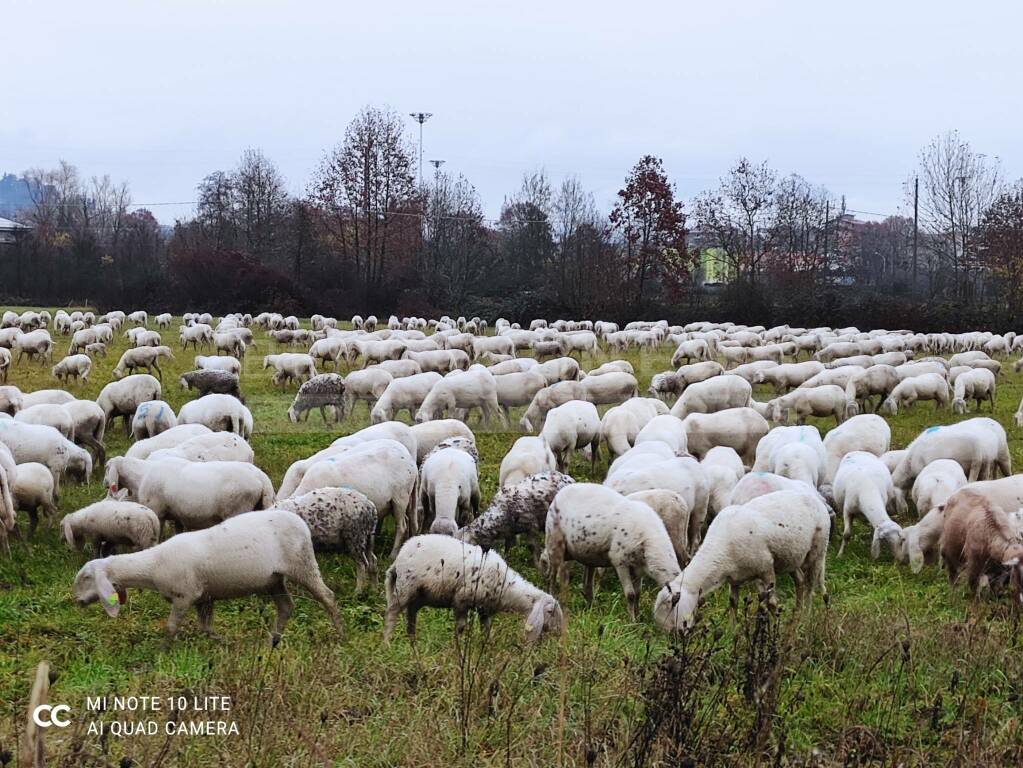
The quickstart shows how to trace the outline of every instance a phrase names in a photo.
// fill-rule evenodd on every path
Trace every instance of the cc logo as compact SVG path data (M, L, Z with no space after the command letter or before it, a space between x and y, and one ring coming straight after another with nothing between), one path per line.
M62 714L66 714L70 712L70 708L67 704L53 705L44 704L35 708L32 715L34 723L41 728L47 728L53 726L63 728L70 726L70 719L61 717Z

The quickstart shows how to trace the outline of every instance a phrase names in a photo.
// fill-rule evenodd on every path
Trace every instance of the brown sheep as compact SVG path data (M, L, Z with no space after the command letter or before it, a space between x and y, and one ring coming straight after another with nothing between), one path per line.
M1023 599L1021 588L1023 573L1023 541L1017 528L1006 513L983 494L970 488L965 488L952 496L944 506L945 521L941 545L941 557L949 573L950 583L955 583L961 571L965 569L970 590L976 599L991 582L1004 576L1007 569L1015 594Z

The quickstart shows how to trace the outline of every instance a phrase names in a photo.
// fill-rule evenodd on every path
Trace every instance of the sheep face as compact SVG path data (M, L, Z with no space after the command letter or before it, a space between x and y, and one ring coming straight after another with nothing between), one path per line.
M564 619L561 607L557 600L550 596L543 596L535 602L525 624L525 641L530 644L538 642L545 633L561 633L564 623Z
M87 563L77 574L73 588L73 596L76 603L80 606L85 606L96 602L100 602L107 614L112 617L118 616L120 607L126 600L126 591L122 588L115 588L107 577L103 564L104 560L94 560Z
M654 619L658 626L663 630L670 633L677 633L689 629L693 624L698 600L698 596L684 590L680 586L668 583L660 591L656 599L654 609Z

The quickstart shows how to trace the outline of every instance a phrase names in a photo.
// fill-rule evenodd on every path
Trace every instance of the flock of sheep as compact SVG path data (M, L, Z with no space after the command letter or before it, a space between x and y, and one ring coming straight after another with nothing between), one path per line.
M883 417L928 399L959 414L994 402L1001 358L1023 349L1023 336L984 333L926 334L898 331L633 322L621 330L615 323L534 320L527 329L499 318L491 330L480 318L400 319L352 318L349 331L316 314L308 327L277 313L184 316L177 341L203 353L178 384L199 394L176 413L163 399L161 359L174 357L161 335L173 324L169 314L7 311L0 322L0 379L13 365L52 360L55 334L69 339L67 355L52 367L55 379L88 378L94 360L120 332L131 342L96 401L80 400L61 388L24 392L8 384L0 389L0 538L6 548L19 510L29 513L33 534L40 514L55 521L62 480L85 480L102 465L107 496L59 521L67 545L95 549L73 584L74 599L117 616L128 588L154 589L172 604L166 630L174 637L185 614L195 606L201 628L210 631L215 600L267 593L277 606L276 643L292 610L286 581L304 586L341 627L334 595L321 578L316 552L339 552L355 560L358 592L377 579L374 540L387 516L393 519L392 563L386 572L386 639L403 613L412 640L421 607L452 608L460 632L472 611L486 623L498 612L520 613L530 642L565 625L555 588L567 589L571 561L584 566L583 592L589 601L599 569L614 568L634 621L644 576L656 582L653 622L669 633L691 626L701 600L727 583L734 609L739 586L751 582L772 602L778 575L792 576L798 605L825 591L826 559L833 518L842 517L841 556L857 518L871 526L873 557L886 545L895 560L916 570L942 562L953 582L964 571L973 594L1010 588L1012 599L1023 599L1023 476L1013 476L1005 429L996 420L979 416L925 430L903 450L890 450L891 430ZM290 465L278 489L258 466L248 440L255 425L240 388L242 360L255 343L252 327L263 329L282 352L263 357L275 386L300 385L287 415L294 422L318 410L325 424L342 422L366 401L371 424ZM518 425L524 431L501 461L498 491L486 507L481 502L476 438L466 423L475 409L482 424L507 429L511 408L525 408ZM675 347L671 370L653 376L648 397L641 397L633 365L619 358L585 372L579 362L598 353L662 348ZM528 582L494 550L510 547L522 536L548 591ZM603 449L610 462L603 484L577 482L567 473L576 450L587 452L593 469ZM134 441L123 456L106 458L104 433L118 417ZM838 425L823 436L807 417L833 417ZM753 398L753 385L773 386L775 396L764 403Z

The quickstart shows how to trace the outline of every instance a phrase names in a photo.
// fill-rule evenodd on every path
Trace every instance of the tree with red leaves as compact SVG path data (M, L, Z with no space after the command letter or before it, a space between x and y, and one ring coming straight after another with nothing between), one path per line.
M623 189L618 192L618 201L610 215L612 228L623 235L625 290L629 292L629 309L640 314L646 306L652 286L678 295L689 285L692 263L686 247L686 218L681 201L676 201L674 188L664 171L662 160L647 154L630 171Z

